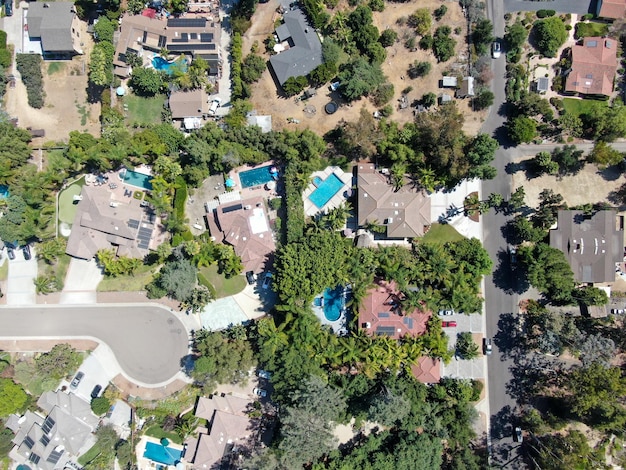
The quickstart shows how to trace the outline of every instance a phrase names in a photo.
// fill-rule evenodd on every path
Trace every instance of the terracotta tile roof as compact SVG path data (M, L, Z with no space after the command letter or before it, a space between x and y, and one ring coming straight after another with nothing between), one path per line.
M598 17L617 19L626 17L626 0L599 0L599 7Z
M375 222L379 224L385 224L387 228L386 238L409 238L421 236L425 233L425 228L431 224L431 200L424 192L414 190L408 184L396 191L391 184L389 184L387 176L378 171L373 163L360 163L357 168L358 204L358 225L364 225L368 222Z
M433 312L422 312L416 309L412 312L402 312L400 308L401 302L404 296L398 289L397 284L393 281L386 281L379 279L375 281L376 286L368 291L360 306L358 319L359 327L365 330L369 335L387 335L397 340L405 335L419 336L427 331L427 322Z
M437 383L441 380L441 362L439 359L435 359L428 357L421 357L416 364L412 365L411 368L412 375L419 381L426 384Z
M572 49L572 66L566 80L565 91L584 94L609 95L613 92L613 84L617 68L617 52L618 42L612 39L597 37L584 38L583 45L575 45Z

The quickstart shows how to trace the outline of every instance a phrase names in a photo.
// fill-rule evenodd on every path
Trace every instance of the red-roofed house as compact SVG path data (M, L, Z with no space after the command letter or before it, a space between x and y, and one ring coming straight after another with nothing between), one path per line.
M235 252L241 259L244 266L244 271L252 271L256 273L260 273L267 269L271 263L271 257L276 248L262 196L220 205L206 216L211 235L217 239L233 246Z
M441 360L424 356L419 359L417 363L411 366L412 375L419 381L426 384L438 383L441 378Z
M368 291L359 309L359 327L371 335L386 335L398 339L406 335L419 336L426 332L428 320L432 314L431 312L422 312L416 308L412 313L401 312L401 302L403 295L394 281L386 281L378 279L375 287Z
M598 0L597 7L597 16L603 18L611 19L615 19L624 18L626 15L626 0Z
M589 95L603 95L608 96L612 94L615 75L618 67L617 58L617 51L618 43L613 39L597 37L584 38L582 45L576 45L572 47L572 64L571 69L566 79L565 90L567 92Z

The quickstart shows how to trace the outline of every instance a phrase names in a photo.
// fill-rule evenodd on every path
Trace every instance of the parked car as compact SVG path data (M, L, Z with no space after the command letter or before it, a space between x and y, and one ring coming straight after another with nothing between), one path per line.
M24 245L22 248L23 255L25 260L30 260L32 257L29 245L27 244L28 245Z
M523 438L522 429L519 427L515 427L514 434L514 438L515 442L522 442Z
M454 315L454 310L439 310L438 315L441 316L447 316Z
M263 370L258 370L258 375L259 377L267 380L271 379L271 373L267 371Z
M216 97L211 100L211 101L208 112L211 115L215 115L217 110L219 107L221 103L221 99L222 98Z
M84 377L84 373L81 371L79 371L73 379L70 384L70 388L72 389L76 389Z
M95 386L91 393L91 397L92 399L97 398L100 394L102 390L102 386L98 384L98 385Z
M623 314L625 313L625 309L611 309L610 313L611 312L613 314Z
M246 278L249 285L253 285L254 284L256 280L256 275L252 272L254 271L250 271L246 272Z
M511 266L516 266L517 262L516 247L512 245L509 245L509 250L510 260Z
M499 42L497 41L496 41L492 43L492 57L495 59L499 58L501 55L501 46Z
M254 387L253 392L256 396L262 397L266 397L267 396L267 392L265 389L259 388L255 388Z
M442 323L442 327L455 327L457 326L457 322L455 321L443 321Z
M9 17L13 15L13 10L12 1L14 0L6 0L5 5L5 16Z
M7 255L10 260L14 260L15 258L15 253L13 247L9 246L7 246Z
M268 272L265 275L262 286L264 290L265 289L268 289L270 285L272 277L272 273Z
M483 351L485 355L491 355L492 351L492 342L490 338L484 338L483 341Z

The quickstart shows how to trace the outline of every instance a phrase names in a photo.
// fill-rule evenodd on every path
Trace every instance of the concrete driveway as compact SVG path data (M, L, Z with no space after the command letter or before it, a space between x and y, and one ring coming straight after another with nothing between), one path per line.
M180 320L165 308L155 305L110 304L105 306L41 306L26 308L0 308L0 338L13 340L26 339L61 339L78 338L95 339L106 344L114 355L105 360L107 364L113 361L125 377L141 386L153 387L168 383L181 369L181 361L188 353L189 338L186 330Z
M112 351L106 344L100 344L84 361L78 370L83 372L84 376L78 386L73 392L88 402L91 400L91 395L97 385L101 386L103 392L106 387L120 372L119 367ZM69 386L69 382L62 384Z
M7 297L7 305L36 305L36 291L33 281L37 276L38 270L35 251L31 246L31 254L32 256L30 260L25 260L21 249L13 249L16 256L15 260L8 260L9 266L6 297Z
M88 261L74 258L71 258L70 265L65 280L63 289L60 300L60 304L93 304L97 303L97 299L96 290L98 285L103 278L102 270L94 259Z

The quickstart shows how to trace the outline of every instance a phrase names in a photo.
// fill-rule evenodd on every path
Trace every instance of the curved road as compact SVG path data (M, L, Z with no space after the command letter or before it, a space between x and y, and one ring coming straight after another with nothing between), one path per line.
M17 340L21 339L76 338L94 338L107 344L113 352L123 373L130 379L146 386L161 384L172 379L181 370L181 361L188 353L188 334L182 322L166 309L153 305L65 306L43 306L20 308L0 308L0 339Z

